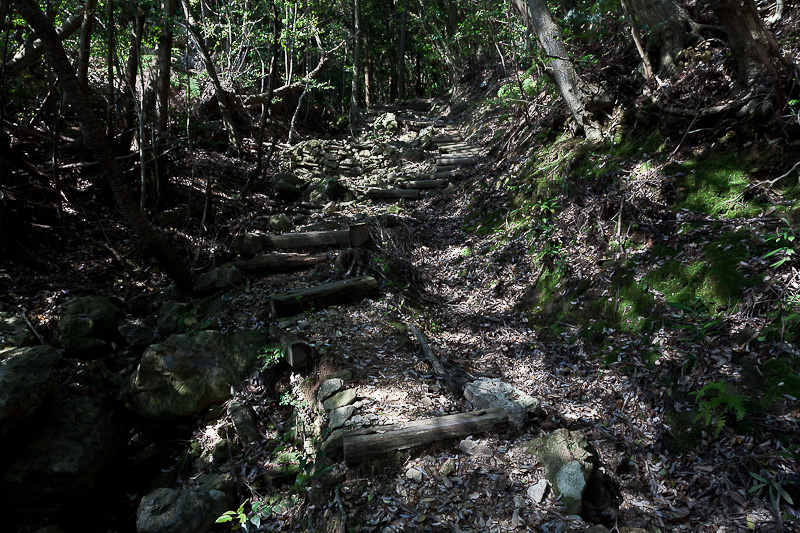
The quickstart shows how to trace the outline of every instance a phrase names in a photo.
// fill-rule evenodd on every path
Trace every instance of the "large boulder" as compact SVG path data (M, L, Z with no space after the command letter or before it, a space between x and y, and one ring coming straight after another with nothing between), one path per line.
M43 402L46 397L54 388L53 370L60 357L57 351L48 345L28 348L11 348L0 351L0 439L7 435L12 429L30 416Z
M313 184L309 190L309 198L311 202L320 203L325 203L333 201L345 200L351 196L350 190L338 180L334 178L327 179Z
M243 276L240 270L234 264L230 263L213 269L199 276L196 281L193 291L200 296L206 296L221 290L229 290L243 283Z
M578 515L588 522L601 522L606 525L616 524L616 515L619 504L619 487L602 466L595 448L589 444L586 435L561 428L548 435L532 440L529 451L538 458L545 469L545 476L556 495L565 506L569 514Z
M165 342L151 346L145 352L138 366L126 385L123 395L125 406L145 418L165 420L187 417L200 412L213 404L225 401L231 397L231 385L236 383L252 369L257 358L269 340L267 335L254 331L225 334L208 330L190 334L172 335Z
M117 333L117 322L121 315L119 310L106 296L90 296L73 299L65 306L58 324L57 338L59 345L72 355L94 355L108 349L107 341Z
M274 178L273 183L273 187L278 196L290 200L295 200L301 196L304 184L303 180L291 173L277 173Z
M20 512L40 511L45 512L56 510L68 504L73 505L80 503L78 500L96 487L99 480L105 471L112 463L117 450L117 434L111 419L111 408L98 400L87 397L71 398L56 407L40 425L41 429L11 462L0 481L0 498L4 504Z
M480 378L465 386L464 395L467 400L471 402L476 409L486 409L496 407L501 407L508 413L510 422L515 428L520 429L526 424L530 415L538 415L541 411L540 402L536 399L497 378Z
M215 490L206 491L183 489L159 488L145 496L142 500L136 514L136 527L138 533L204 533L210 530L217 518L226 511L225 495L221 491Z
M0 347L8 345L19 347L29 345L33 343L35 338L23 318L13 313L7 312L0 312Z

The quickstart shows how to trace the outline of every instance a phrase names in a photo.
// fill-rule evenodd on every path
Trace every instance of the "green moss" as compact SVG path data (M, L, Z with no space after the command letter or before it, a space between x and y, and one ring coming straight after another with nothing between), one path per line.
M670 302L692 307L699 301L706 307L714 311L726 310L737 302L745 288L756 285L759 280L736 269L739 262L752 258L756 244L751 235L743 230L736 232L723 232L720 236L700 249L698 258L688 262L683 262L677 259L668 259L660 266L647 274L644 280L663 294L665 302ZM668 257L669 249L661 248L653 252Z
M756 196L748 196L746 189L750 182L750 174L746 158L734 152L713 155L703 161L688 161L680 165L676 181L677 192L674 204L677 209L688 209L709 215L729 218L738 217L750 217L759 215L767 206L766 202Z

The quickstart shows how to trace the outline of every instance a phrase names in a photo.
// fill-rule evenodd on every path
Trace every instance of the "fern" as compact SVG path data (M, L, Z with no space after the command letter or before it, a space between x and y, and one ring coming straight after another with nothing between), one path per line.
M741 421L747 412L745 406L745 399L743 395L730 391L728 385L724 382L715 382L711 381L693 394L698 404L699 411L694 421L702 419L706 427L714 427L714 437L719 435L725 424L725 415L733 414L737 420Z

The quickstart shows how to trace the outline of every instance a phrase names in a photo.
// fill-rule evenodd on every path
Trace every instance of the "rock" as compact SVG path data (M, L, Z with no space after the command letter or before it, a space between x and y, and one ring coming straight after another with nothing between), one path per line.
M356 389L347 389L336 394L324 401L323 406L326 411L330 411L350 404L356 399Z
M206 296L221 290L227 290L235 287L243 283L243 275L235 265L230 263L213 269L199 276L196 281L193 292L200 296Z
M163 304L158 312L157 329L160 334L164 336L168 336L177 333L183 333L188 329L188 325L185 320L190 317L192 305L186 303L170 301Z
M541 479L536 483L528 487L527 491L527 495L533 502L540 503L543 499L547 490L548 484L546 479Z
M234 240L233 247L242 257L250 257L262 250L264 247L265 234L260 232L253 232L237 236Z
M138 533L204 533L210 530L218 517L228 510L225 494L218 490L201 491L197 490L160 488L143 497L136 514L136 525Z
M439 469L439 474L442 476L448 476L454 471L455 467L455 462L452 458L448 458L441 466Z
M562 428L555 431L549 435L533 440L529 449L539 460L545 468L547 481L553 489L555 496L560 497L569 514L579 515L586 521L614 525L619 501L619 488L601 466L596 452L582 433L570 431Z
M0 347L7 346L11 346L20 347L32 344L35 339L34 335L29 329L24 319L18 315L8 312L0 312Z
M201 492L208 492L214 490L221 492L225 495L226 510L231 508L235 505L236 489L235 491L236 483L234 477L228 473L222 473L218 474L208 474L200 476L197 480L198 488Z
M513 499L514 503L514 508L517 509L522 509L526 508L528 504L525 497L521 495L514 495Z
M135 348L144 348L155 342L157 337L155 329L147 324L144 319L138 318L127 318L119 325L118 330L130 347Z
M230 417L234 425L235 430L241 444L245 446L260 441L261 437L252 408L244 404L237 402L232 402L227 409L227 413Z
M329 429L336 429L344 425L347 420L351 417L354 411L354 407L351 404L346 406L337 408L330 411L329 416Z
M275 191L279 196L289 200L295 200L301 196L304 183L300 178L293 174L287 173L277 173L273 181L273 187Z
M418 162L423 160L425 155L423 148L409 147L402 150L401 157L405 160L414 162Z
M345 369L323 376L323 380L327 380L339 378L344 382L352 381L353 377L353 372L348 369Z
M424 475L422 470L416 467L411 467L406 472L406 478L415 482L420 483L423 481L423 477Z
M339 378L331 378L333 379L328 379L322 383L318 392L317 397L319 401L323 402L335 393L342 389L344 385L344 381Z
M98 354L109 347L106 341L116 333L116 325L121 312L106 296L90 296L73 299L65 306L58 324L57 338L59 346L65 349L68 354L89 356Z
M377 128L389 131L397 130L399 126L396 115L390 112L382 115L375 121L375 126Z
M338 180L334 178L329 178L311 186L309 198L311 202L324 204L331 201L346 200L350 194L350 190Z
M480 378L467 385L464 391L465 398L472 403L476 409L486 409L494 407L501 407L509 414L509 422L516 428L520 429L528 422L528 415L535 415L541 412L540 402L534 398L514 387L496 378Z
M54 390L55 384L53 377L54 368L60 357L57 351L48 345L26 348L8 348L0 351L0 440L4 437L15 427L24 421L39 408L49 393Z
M201 331L191 335L185 334L171 336L165 342L151 346L145 352L138 366L128 382L123 393L123 400L126 407L146 418L164 420L187 417L200 412L213 404L225 401L231 396L230 387L252 369L259 355L268 341L267 335L256 331L250 331L225 334L215 331Z
M289 231L292 227L292 221L287 215L283 213L279 213L270 217L269 224L272 229L277 232L281 233Z
M483 444L476 442L471 439L463 439L459 444L459 449L468 455L473 456L488 456L492 455L491 449L487 446Z
M11 462L0 481L0 493L4 494L4 504L18 511L23 510L43 512L54 511L68 504L76 498L96 488L99 479L113 462L117 447L116 432L111 420L111 408L99 401L85 396L68 400L56 407L48 417L40 423L41 430L33 439Z

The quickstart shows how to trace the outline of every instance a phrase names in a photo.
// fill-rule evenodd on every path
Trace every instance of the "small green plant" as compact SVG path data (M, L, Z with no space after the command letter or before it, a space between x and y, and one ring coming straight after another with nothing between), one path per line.
M281 346L272 345L264 348L264 349L257 357L261 364L261 370L264 371L275 365L285 357L285 349Z
M766 238L766 242L772 242L780 247L769 252L762 257L765 259L772 256L780 255L780 259L769 266L776 269L791 259L796 253L793 244L796 237L792 234L790 229L784 228L783 230L779 231L775 234L771 235Z
M216 523L231 523L231 530L241 530L245 532L256 531L260 526L262 521L270 517L273 513L277 513L291 506L292 502L283 501L280 496L273 496L267 501L250 502L250 509L247 513L245 509L250 500L245 500L236 511L227 511L217 518Z
M754 478L755 483L748 491L748 493L759 493L767 489L770 501L778 513L780 513L781 505L781 499L789 505L793 505L794 503L792 498L785 489L784 486L791 483L783 479L783 475L774 476L766 472L762 475L750 471L750 475Z
M718 436L725 424L725 416L733 414L737 420L741 421L746 414L745 399L741 394L731 391L726 383L710 381L698 391L692 394L698 403L699 411L694 421L702 420L706 427L714 427L714 436Z

